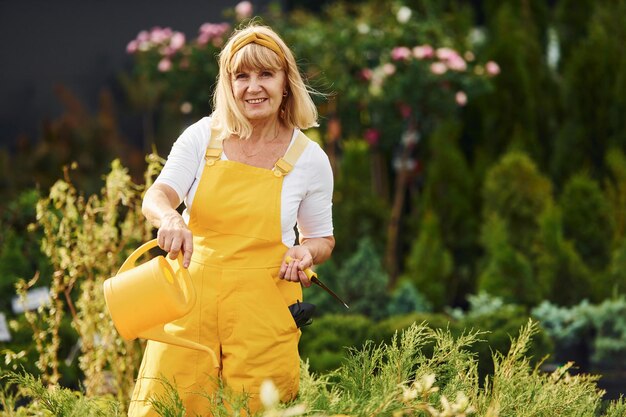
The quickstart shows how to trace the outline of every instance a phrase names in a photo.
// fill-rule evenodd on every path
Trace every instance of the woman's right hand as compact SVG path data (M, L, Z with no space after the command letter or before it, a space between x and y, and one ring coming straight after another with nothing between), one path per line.
M142 212L154 227L158 228L157 241L160 248L168 252L171 259L176 259L182 249L184 256L183 265L186 269L189 266L193 250L193 243L192 234L181 216L176 209L180 203L178 195L174 189L168 185L161 183L154 183L146 192L142 205Z
M183 252L183 265L186 269L189 265L193 251L193 239L192 234L182 217L178 212L172 212L161 217L157 235L157 241L160 248L169 253L170 259L176 259L181 251Z

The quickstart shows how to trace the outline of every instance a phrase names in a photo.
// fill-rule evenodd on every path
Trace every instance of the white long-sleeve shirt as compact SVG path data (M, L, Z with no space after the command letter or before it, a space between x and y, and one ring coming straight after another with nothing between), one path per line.
M333 177L328 157L317 143L311 141L303 152L290 173L284 177L281 195L281 217L282 241L288 248L295 244L294 227L297 221L300 238L311 238L333 236L332 209ZM174 144L163 169L155 182L165 184L173 188L186 206L183 216L187 223L189 219L189 211L193 206L193 201L205 164L204 156L211 136L210 117L205 117L186 129ZM291 141L290 147L300 131L295 128ZM227 155L223 151L220 159L227 160Z

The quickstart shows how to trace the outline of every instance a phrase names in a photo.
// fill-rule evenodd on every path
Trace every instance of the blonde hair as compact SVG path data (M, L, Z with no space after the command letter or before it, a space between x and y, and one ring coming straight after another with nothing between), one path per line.
M231 76L242 70L259 69L281 70L285 72L287 96L283 98L279 117L288 128L306 129L317 125L318 113L310 94L315 93L306 86L299 71L293 54L281 38L270 27L252 25L235 32L228 41L220 53L219 58L219 71L216 87L213 98L213 107L212 122L214 127L220 130L222 138L233 134L241 138L249 138L252 133L252 126L239 109L232 91ZM250 42L232 52L234 45L239 46L246 37L254 37L254 34L260 34L265 38L269 38L282 52L282 57L271 48L255 42Z

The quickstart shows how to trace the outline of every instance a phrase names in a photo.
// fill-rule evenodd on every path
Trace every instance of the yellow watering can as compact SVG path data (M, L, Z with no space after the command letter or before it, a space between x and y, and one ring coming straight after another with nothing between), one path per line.
M135 267L137 259L149 250L157 246L157 240L155 239L140 246L129 256L120 268L116 276L108 279L104 282L104 294L107 307L118 332L126 340L133 340L138 337L207 352L211 354L215 367L219 366L213 350L203 345L165 332L164 325L189 313L195 304L196 296L189 272L182 264L182 251L178 258L180 267L177 273L162 255Z

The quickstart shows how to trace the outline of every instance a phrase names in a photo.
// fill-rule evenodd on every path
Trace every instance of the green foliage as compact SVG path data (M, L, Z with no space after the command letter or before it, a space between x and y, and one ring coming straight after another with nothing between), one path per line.
M512 338L514 334L530 320L525 309L520 305L505 303L502 298L484 292L468 296L469 308L466 312L456 309L451 312L456 321L454 328L457 334L465 329L477 329L481 331L482 343L477 343L473 345L471 350L477 354L479 374L483 377L494 374L492 357L494 353L503 354L511 348ZM552 345L547 335L538 326L533 338L528 344L526 355L532 364L540 363L547 354L551 352Z
M406 261L405 273L402 277L415 285L437 309L443 308L453 299L454 291L451 275L453 266L452 254L447 250L442 241L439 223L436 213L426 212L422 221L419 234Z
M414 312L428 312L432 311L432 303L420 292L416 288L409 280L404 280L399 282L395 289L392 291L387 310L388 316L402 315Z
M28 414L24 414L19 410L17 414L13 414L13 407L0 411L0 415L8 417L26 415L31 416L78 417L113 417L122 416L126 414L120 409L120 405L114 399L106 397L86 397L82 393L59 387L49 387L40 380L28 374L9 373L1 376L9 385L16 385L18 390L17 398L31 399L33 402L28 405Z
M5 311L10 309L16 281L20 278L30 279L37 275L46 276L51 275L49 262L40 249L41 233L32 229L31 224L36 221L35 205L41 194L35 189L26 189L19 194L16 199L11 201L5 206L0 218L0 225L4 231L0 237L0 287L0 294L6 295L0 298L0 310ZM47 284L49 280L42 279L43 284Z
M540 301L546 292L542 285L547 285L545 281L540 282L535 278L532 265L525 254L515 248L505 223L496 213L483 224L482 241L486 253L483 267L478 278L478 290L502 297L508 302L513 302L532 305Z
M389 210L384 199L374 193L372 161L368 147L363 141L348 140L343 142L342 156L340 164L335 172L336 177L333 201L334 236L339 243L334 253L335 258L339 259L347 257L355 252L361 240L368 237L382 250L383 245L386 220Z
M346 359L338 369L328 374L316 375L311 373L306 363L302 363L299 395L291 404L276 405L274 389L262 390L261 399L267 407L256 415L260 417L315 416L349 415L396 416L465 417L469 415L490 416L505 415L515 417L529 416L550 417L557 415L618 417L625 408L624 400L609 402L602 412L601 401L603 392L596 387L597 377L586 375L571 376L568 365L547 375L532 366L526 355L532 335L537 331L537 326L529 323L522 327L517 338L512 340L508 353L494 353L495 374L482 385L476 369L475 355L468 349L478 341L479 333L473 330L456 337L447 330L432 330L424 325L413 324L403 331L395 334L388 343L377 344L368 342L358 349L351 349ZM25 387L33 400L27 407L0 412L2 416L50 415L61 416L120 416L119 404L104 397L90 398L58 388L49 389L32 377L14 374L7 376L11 381ZM167 393L153 401L162 416L184 416L184 407L177 398L174 384L164 381ZM217 396L222 403L241 405L228 396L233 394L225 392ZM14 405L16 398L4 390L1 397L3 404ZM214 404L210 410L218 416L226 416L224 407ZM429 346L433 355L424 355L425 346Z
M487 173L483 186L483 211L484 219L489 223L492 214L497 214L504 222L511 238L511 245L525 255L529 256L538 237L539 221L539 216L552 202L552 185L549 179L541 174L534 163L526 154L518 152L510 152L502 157Z
M554 341L557 346L566 347L582 342L590 346L592 352L591 361L596 364L607 362L613 367L626 366L626 299L622 296L614 299L608 299L598 304L591 304L585 300L575 306L567 307L559 307L546 301L532 310L532 315L540 320L547 333Z
M621 149L613 148L606 154L606 162L610 175L605 181L604 187L607 199L611 208L612 222L614 226L613 235L613 241L620 242L626 235L626 157Z
M626 112L626 105L623 98L626 94L626 46L622 40L626 35L626 1L610 1L594 2L594 7L586 17L586 25L585 31L577 44L571 46L567 52L567 61L563 61L563 93L564 111L567 116L565 125L570 133L558 137L557 149L561 150L555 154L555 174L561 178L565 178L583 168L588 170L592 176L598 178L606 174L604 159L607 151L613 147L623 149L626 145L626 120L623 116ZM574 156L570 157L572 149L576 149Z
M324 372L338 368L344 359L346 347L359 347L369 339L373 337L373 324L368 318L358 315L339 315L329 314L319 318L315 318L312 325L304 328L299 347L302 359L309 361L311 369L316 372Z
M613 223L609 204L597 182L585 175L580 174L572 177L567 182L559 200L562 213L563 237L572 241L575 248L585 264L595 270L602 270L608 265L611 255Z
M561 0L555 4L555 25L558 32L560 49L562 58L561 62L567 62L570 56L588 35L589 21L589 16L593 15L594 6L603 0Z
M494 364L495 372L493 378L487 380L483 391L478 395L479 410L490 415L531 416L553 416L557 415L578 416L593 416L600 406L600 402L603 392L596 388L595 384L598 377L586 375L571 376L568 372L568 366L558 369L551 374L544 374L536 368L532 368L528 359L525 355L528 348L528 343L532 335L536 330L536 326L529 325L522 329L517 340L513 340L508 354L494 353Z
M539 281L547 290L544 294L546 298L560 305L571 305L579 302L582 298L591 296L593 288L599 293L608 291L604 281L593 282L593 276L582 260L572 242L565 239L562 228L561 215L557 207L547 209L541 217L541 241L539 245L540 249L536 264Z
M474 192L475 187L472 169L458 145L463 126L456 122L449 121L440 125L426 143L429 153L425 161L428 174L425 179L424 190L418 197L420 212L424 212L423 228L431 228L430 222L435 222L428 212L433 211L437 218L442 242L436 242L444 245L446 254L435 255L436 258L449 257L454 260L448 281L446 299L451 304L456 304L462 301L466 293L475 289L472 275L479 252L478 236L479 232L479 220L478 216L480 200L478 194ZM436 249L429 249L435 254ZM424 231L420 229L420 236Z
M607 284L612 291L619 294L626 294L626 238L624 238L617 248L614 250L609 271L608 270Z
M364 315L374 320L386 316L389 297L387 290L389 278L382 266L380 255L377 251L373 242L369 239L364 239L359 242L357 250L353 255L346 259L338 266L332 261L321 265L317 270L320 280L336 293L349 305L350 309L346 310L344 306L320 288L315 285L305 293L306 300L316 305L318 314L339 313L357 314Z
M41 235L41 248L54 271L49 278L51 302L35 311L26 311L25 318L31 331L33 344L38 356L34 362L44 384L54 386L61 382L76 385L77 371L61 362L61 356L69 357L78 335L81 341L81 353L79 357L79 367L85 378L83 382L88 396L105 393L116 393L122 402L127 401L126 394L134 382L135 370L138 364L138 352L133 343L122 341L110 320L103 320L106 309L101 288L104 279L114 275L125 254L149 236L149 228L141 227L143 219L140 208L142 187L133 183L127 170L118 161L114 161L100 193L86 197L69 179L69 169L65 173L66 179L57 181L46 197L42 198L36 203L38 231ZM159 170L163 162L155 154L149 157L146 183L150 184L154 173ZM22 279L17 282L18 293L22 296L37 282L38 275L28 282ZM6 352L9 360L19 360L23 354Z
M506 1L504 2L492 2L487 19L485 53L498 63L502 70L499 76L494 79L493 93L478 98L477 103L480 120L480 128L476 133L469 131L471 136L480 135L480 139L476 141L481 152L486 153L488 161L494 161L505 152L515 148L527 153L543 167L550 153L549 138L553 135L555 118L558 110L558 87L545 61L544 55L545 23L541 21L546 14L546 5L542 2L525 2Z

